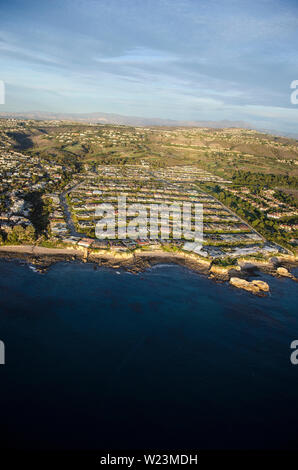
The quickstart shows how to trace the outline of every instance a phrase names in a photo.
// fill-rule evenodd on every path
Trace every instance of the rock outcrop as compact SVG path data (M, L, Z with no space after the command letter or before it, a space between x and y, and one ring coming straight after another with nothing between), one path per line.
M276 273L280 276L284 277L288 277L295 280L297 279L288 271L289 270L283 267L279 267L276 269Z
M240 288L253 293L256 294L263 292L267 292L269 291L269 287L267 283L263 281L255 280L251 282L247 281L247 280L235 277L230 278L230 284L234 286L235 287Z
M252 284L253 284L258 287L261 291L268 292L269 292L270 289L268 283L264 282L266 281L256 280L252 280Z
M223 266L211 265L210 269L209 270L209 278L214 279L220 281L228 281L231 277L239 275L238 274L241 270L240 266L235 265L225 266Z

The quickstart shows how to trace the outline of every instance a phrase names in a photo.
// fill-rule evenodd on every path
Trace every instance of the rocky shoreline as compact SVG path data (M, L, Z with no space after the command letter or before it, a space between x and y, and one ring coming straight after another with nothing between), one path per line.
M278 277L287 277L297 281L295 277L291 274L290 270L298 266L296 258L288 256L277 257L266 260L252 259L238 259L237 265L229 266L220 266L209 260L199 258L195 255L188 253L148 252L139 250L130 253L124 252L114 252L94 251L67 249L50 249L39 247L14 247L10 246L9 249L0 247L0 259L7 260L21 260L31 265L39 272L45 272L51 265L61 262L84 262L93 263L95 268L104 267L115 269L122 269L135 274L142 272L157 264L176 264L207 276L215 281L222 282L228 282L234 287L248 291L258 295L263 295L270 291L270 286L262 280L252 278L263 273Z

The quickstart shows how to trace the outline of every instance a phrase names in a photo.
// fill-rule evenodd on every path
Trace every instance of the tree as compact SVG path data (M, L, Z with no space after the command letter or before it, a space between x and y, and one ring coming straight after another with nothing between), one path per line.
M11 243L33 243L35 239L35 231L33 227L31 225L25 228L24 229L21 225L17 225L13 227L13 229L8 233L7 237L7 241Z

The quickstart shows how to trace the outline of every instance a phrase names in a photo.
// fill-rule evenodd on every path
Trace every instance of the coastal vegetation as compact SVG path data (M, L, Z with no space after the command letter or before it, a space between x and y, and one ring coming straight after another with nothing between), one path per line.
M280 230L278 222L270 219L262 212L254 207L248 202L235 195L230 193L231 192L218 185L210 183L205 184L200 184L200 187L203 188L208 192L213 195L221 202L230 208L242 218L248 222L255 229L268 240L275 242L287 248L291 249L292 247L289 242L291 238L291 235Z
M275 188L281 186L281 187L292 188L298 189L298 177L293 176L280 174L273 174L271 173L267 174L258 172L254 173L249 171L238 171L233 174L232 179L233 184L240 185L250 186L258 188L258 187L262 188L265 186L268 188Z

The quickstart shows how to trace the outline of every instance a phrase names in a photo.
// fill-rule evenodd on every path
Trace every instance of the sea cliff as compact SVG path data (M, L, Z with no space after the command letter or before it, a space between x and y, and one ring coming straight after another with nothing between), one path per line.
M146 250L138 249L133 251L125 250L106 250L102 249L92 250L82 247L69 247L53 248L31 245L7 245L0 247L0 257L7 259L20 259L34 265L37 270L41 272L47 269L52 264L63 261L79 261L94 263L95 267L102 266L113 268L122 268L133 273L141 272L156 264L169 263L178 264L205 275L216 281L227 282L236 287L255 293L268 292L270 287L260 279L248 281L251 276L261 272L279 277L288 277L296 280L289 270L298 264L297 258L293 256L263 259L245 258L239 258L233 265L216 265L213 260L204 258L195 254L181 251L175 252L159 250Z

